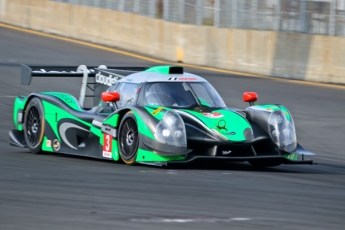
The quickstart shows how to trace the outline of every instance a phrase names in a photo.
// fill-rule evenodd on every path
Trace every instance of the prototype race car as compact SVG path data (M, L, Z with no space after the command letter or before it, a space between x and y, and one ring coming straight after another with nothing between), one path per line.
M287 108L278 104L253 105L257 98L257 94L253 92L244 92L243 99L251 105L244 110L227 107L215 89L202 77L184 72L183 67L175 66L158 66L149 68L133 67L109 67L103 66L88 68L83 65L77 68L57 66L31 66L21 65L21 83L29 86L32 77L83 77L79 101L72 95L60 92L50 92L32 93L28 96L20 96L15 99L13 116L14 129L9 132L10 144L29 149L32 153L53 152L86 156L123 162L127 164L142 163L162 166L172 163L184 163L196 160L247 161L255 167L268 167L283 164L312 164L311 160L304 159L304 155L315 155L300 146L297 141L293 119ZM93 97L93 105L86 109L85 102L88 97ZM87 90L93 92L93 95L87 95Z

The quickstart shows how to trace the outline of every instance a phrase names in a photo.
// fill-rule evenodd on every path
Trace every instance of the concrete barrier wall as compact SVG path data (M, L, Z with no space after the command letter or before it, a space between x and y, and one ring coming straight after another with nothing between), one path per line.
M49 1L50 0L0 0L0 21L10 24L45 32L116 47L145 54L166 60L175 61L243 72L320 82L345 83L345 38L338 37L292 33L284 33L273 31L264 31L216 28L207 26L198 26L174 23L128 13Z

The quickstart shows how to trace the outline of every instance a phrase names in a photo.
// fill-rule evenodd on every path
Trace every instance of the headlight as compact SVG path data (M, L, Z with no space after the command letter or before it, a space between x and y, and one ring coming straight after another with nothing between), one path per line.
M176 123L177 119L175 114L171 112L172 113L166 113L164 119L165 117L165 123L166 121L167 125L172 126Z
M162 135L165 137L169 137L170 135L170 130L166 129L163 129L162 131Z
M270 116L268 121L270 125L280 124L282 122L283 118L283 117L280 113L274 112L273 112Z
M174 136L178 138L182 137L183 133L181 130L175 130L174 132Z
M289 117L290 119L289 121L283 111L275 111L273 112L272 112L268 119L268 128L269 134L274 143L276 144L278 148L287 152L291 152L295 150L297 145L297 141L294 123L291 115L289 113Z
M244 130L244 135L247 141L252 141L254 136L253 133L252 129L250 128L248 128Z
M173 110L168 110L164 115L163 119L157 124L156 128L155 137L157 141L170 145L172 145L180 147L187 147L187 142L185 126L183 121L179 114L175 111Z

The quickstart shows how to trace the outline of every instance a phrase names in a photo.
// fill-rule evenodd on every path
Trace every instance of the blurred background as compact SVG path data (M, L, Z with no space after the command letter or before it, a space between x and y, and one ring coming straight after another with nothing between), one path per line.
M156 58L161 60L191 64L260 75L328 83L345 84L345 69L343 65L345 61L345 0L34 0L0 0L0 22L53 34L117 48Z
M269 30L329 35L334 36L345 36L345 0L53 0L55 1L121 11L139 14L145 16L162 19L167 21L198 25L202 25L213 26L221 28L233 28L263 30Z

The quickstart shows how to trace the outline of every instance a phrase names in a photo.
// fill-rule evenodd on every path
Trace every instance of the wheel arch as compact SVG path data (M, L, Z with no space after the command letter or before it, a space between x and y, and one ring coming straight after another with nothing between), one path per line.
M42 100L39 96L39 95L35 93L33 93L28 96L29 97L25 97L25 101L26 100L23 107L21 108L16 108L16 106L14 106L13 116L18 116L19 109L21 109L22 115L22 120L20 124L17 117L13 117L13 121L15 128L21 131L22 131L23 127L19 128L19 125L24 125L24 119L27 107L31 99L35 97L40 98L38 99ZM42 106L43 108L43 114L44 112L44 106ZM20 98L21 97L17 97L16 99Z
M122 108L124 109L119 109L121 110L117 111L118 116L119 115L118 119L117 126L119 126L122 120L126 113L131 112L129 111L133 111L129 108Z
M32 98L37 97L41 100L42 100L39 95L40 94L33 93L31 94L27 97L27 99L23 108L23 111L25 111L29 103Z
M131 111L134 115L136 119L137 124L139 133L149 137L152 139L155 139L153 133L153 127L149 127L152 122L149 122L148 120L145 122L143 117L148 118L146 110L135 106L131 106L133 107L126 107L121 109L116 113L119 114L118 125L120 124L125 114Z
M137 119L135 113L133 113L133 110L129 109L124 109L120 111L121 116L118 120L118 128L117 133L118 147L119 157L121 161L129 165L131 165L135 164L137 156L139 150L140 142L139 127ZM125 120L129 118L133 119L137 130L136 138L134 138L134 140L136 139L137 146L135 151L130 154L130 156L125 156L128 154L121 151L121 143L122 130L126 128L124 127L129 127L122 124L128 121ZM127 146L132 146L133 143L129 145L127 141ZM129 132L131 131L126 130ZM131 136L133 135L132 133Z

